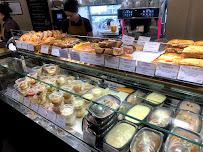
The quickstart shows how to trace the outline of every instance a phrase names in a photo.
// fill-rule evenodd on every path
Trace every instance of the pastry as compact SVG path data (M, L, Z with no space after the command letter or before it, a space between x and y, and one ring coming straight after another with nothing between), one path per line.
M198 41L193 44L196 45L203 46L203 39L202 41Z
M117 41L116 46L114 47L120 48L123 43L122 41Z
M183 55L184 53L185 58L196 58L203 59L203 46L190 46L188 47L183 50Z
M113 49L107 48L105 48L104 54L113 55Z
M133 46L124 46L122 47L125 54L131 54L135 51L134 50Z
M113 55L117 56L118 55L123 55L124 53L124 52L123 48L114 48L113 51Z
M105 49L104 48L96 47L95 50L96 53L99 54L103 54Z
M180 60L179 64L182 65L194 66L199 67L203 67L203 60L201 59L187 58L185 59Z
M188 46L189 45L193 45L194 43L194 41L192 40L186 40L178 39L174 39L167 42L167 48L171 47L184 48Z

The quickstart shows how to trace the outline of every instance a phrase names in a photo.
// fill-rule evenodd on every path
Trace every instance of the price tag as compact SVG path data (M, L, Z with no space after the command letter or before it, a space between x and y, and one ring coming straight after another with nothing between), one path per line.
M71 59L73 60L80 61L80 53L72 50L69 50Z
M146 62L139 61L137 62L136 73L145 75L150 76L154 76L156 65L155 64Z
M41 51L39 52L46 54L50 53L49 52L49 46L47 45L42 45L41 47Z
M39 105L35 102L31 102L31 109L36 112L38 111L38 109Z
M113 68L114 69L118 69L119 67L120 58L112 56L110 56L106 55L105 58L105 67Z
M172 79L176 79L178 74L179 69L179 65L168 64L164 63L158 63L156 69L155 75L157 76L164 77Z
M61 49L59 50L60 54L60 57L65 58L69 58L68 55L69 52L68 49Z
M56 122L57 125L64 129L65 129L66 123L66 119L59 115L57 115Z
M197 67L191 66L181 65L179 70L178 77L177 79L187 81L196 83L201 84L203 84L203 68L201 67Z
M92 64L102 66L104 66L104 60L105 58L103 54L92 54Z
M108 152L118 152L120 151L116 149L104 142L103 145L103 151Z
M8 87L7 90L7 95L10 97L12 97L12 92L13 92L11 88Z
M93 135L85 130L83 132L83 140L90 145L94 147L95 147L96 141L96 136Z
M27 50L28 50L28 44L25 42L20 42L22 43L21 46L22 44L22 49Z
M160 43L156 42L146 42L144 46L143 51L150 52L158 52L159 51Z
M16 47L20 49L22 48L22 43L19 41L15 41L16 43Z
M56 118L56 114L53 112L49 110L47 112L47 119L48 119L53 122L55 122Z
M122 39L123 45L133 45L133 43L135 39L135 38L130 36L124 35L123 35Z
M128 59L120 58L119 70L121 70L131 72L135 72L136 64L136 60L132 60Z
M90 63L91 63L92 59L92 53L81 52L81 62Z
M27 47L29 51L33 51L34 53L34 45L32 43L28 43L27 46Z
M58 47L52 47L52 50L51 55L55 56L60 57L60 53L59 52L60 48Z
M38 113L44 117L46 117L46 115L47 109L41 105L39 105L39 108Z
M24 105L28 107L30 107L30 100L28 98L24 98Z
M151 38L152 37L139 36L137 43L137 45L144 46L145 42L149 42Z

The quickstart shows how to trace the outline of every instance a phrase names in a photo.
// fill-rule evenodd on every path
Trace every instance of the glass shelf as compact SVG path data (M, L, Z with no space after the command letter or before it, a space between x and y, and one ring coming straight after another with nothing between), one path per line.
M164 86L156 84L152 86L148 82L142 83L143 82L127 76L116 74L109 72L103 71L99 68L95 68L80 64L58 60L54 57L49 58L42 56L37 56L33 54L20 51L17 51L21 54L25 55L25 64L27 65L27 72L25 72L21 62L22 60L15 58L15 60L8 60L8 67L0 66L5 72L2 78L9 72L12 72L12 79L1 79L1 85L4 90L0 93L4 96L3 100L11 105L19 111L18 108L22 111L29 111L23 114L27 114L37 123L44 121L51 123L55 129L55 134L58 129L63 131L59 133L72 135L66 139L59 137L63 140L67 140L67 143L71 145L68 139L75 138L77 142L76 143L80 142L85 148L95 151L103 150L101 146L96 144L96 148L88 145L83 139L82 122L82 118L76 118L76 125L71 127L67 125L63 126L62 122L59 122L60 114L56 114L56 119L59 121L53 122L52 118L47 115L41 115L38 108L43 106L47 108L46 113L51 110L49 106L50 105L56 104L55 101L47 98L46 104L40 105L39 99L33 101L31 96L22 97L23 90L27 86L16 83L18 91L13 87L17 78L27 77L26 81L28 80L30 86L34 87L31 82L36 81L45 86L47 90L51 88L57 92L63 91L67 94L81 98L96 106L97 105L103 110L121 115L126 119L130 118L132 122L138 121L138 126L141 127L139 123L148 127L153 128L164 133L166 138L168 133L200 146L203 147L202 143L186 138L170 131L173 126L173 125L185 127L177 123L183 119L179 118L180 112L178 109L180 102L184 99L190 99L194 98L193 102L201 104L202 99L201 95L189 93L187 97L176 92L169 92L165 93ZM98 97L102 95L97 96L95 94L94 87L102 89L105 86L109 87L109 91L104 93L114 95L115 99L118 97L122 104L128 102L128 98L127 97L134 94L123 93L117 90L118 87L132 87L133 85L134 90L141 90L145 95L143 96L139 94L136 95L135 100L139 99L143 103L145 107L149 107L154 110L156 106L171 109L177 114L172 116L171 117L171 122L174 122L171 128L162 128L149 123L145 119L141 120L141 118L121 112L107 104L98 102ZM60 70L54 70L58 74L66 75L67 77L74 76L76 80L81 80L81 84L87 83L93 85L93 88L89 90L95 97L95 99L88 99L83 96L88 92L78 93L78 87L72 90L77 91L76 92L64 90L61 86L62 81L60 78L58 85L46 81L42 79L42 76L35 78L34 75L27 75L29 70L34 70L31 68L38 66L42 66L42 63L50 64L50 63L59 64ZM186 112L191 117L197 119L192 119L193 123L189 125L186 123L187 127L195 132L201 132L201 128L202 118L197 106L197 114L186 111L182 112L183 116ZM158 101L147 98L153 91L158 91L162 93L161 97L164 101L159 103ZM45 76L49 76L49 79L56 78L56 74L53 78L49 70L51 70L49 64L47 69L44 64L41 70L36 71ZM110 77L102 80L100 76L101 74ZM74 85L73 80L65 82ZM90 71L95 74L87 74L87 71ZM131 108L138 105L140 104L132 104ZM31 103L31 107L27 106L27 103ZM38 96L43 94L42 90L40 95L37 93ZM107 103L111 103L110 98ZM166 96L168 100L164 100ZM47 100L51 100L50 104ZM34 111L36 115L32 115ZM19 91L21 88L21 95ZM34 106L38 107L36 110ZM129 102L135 102L130 100ZM79 145L78 148L82 148ZM196 123L199 125L194 125Z

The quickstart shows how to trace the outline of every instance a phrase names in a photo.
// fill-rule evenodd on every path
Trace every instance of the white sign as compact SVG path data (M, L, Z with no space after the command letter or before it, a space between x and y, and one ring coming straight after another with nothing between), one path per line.
M34 53L34 44L30 43L28 43L27 47L29 51L33 51Z
M80 61L80 53L72 50L69 50L71 59L73 60Z
M41 105L39 105L39 108L38 113L44 117L46 117L46 115L47 109Z
M42 45L41 47L41 51L39 52L46 54L50 53L49 52L49 46L47 45Z
M35 102L33 102L35 101L31 102L31 109L36 112L38 111L38 109L39 105Z
M12 97L12 94L13 90L12 89L8 87L7 90L7 95L10 97Z
M122 39L123 45L133 45L133 43L135 39L135 38L130 36L124 35L123 35Z
M159 51L160 43L156 42L146 42L144 46L143 51L150 52L158 52Z
M105 67L116 69L120 68L119 67L120 58L108 55L106 55L105 58Z
M146 62L139 61L137 62L136 73L145 75L150 76L154 76L156 65L155 64Z
M136 64L136 60L127 59L123 58L120 58L119 70L121 70L131 72L135 72Z
M28 49L28 45L27 42L21 42L22 48L22 49L27 50Z
M101 66L105 66L104 65L105 56L102 54L92 54L92 64Z
M176 79L178 74L179 69L179 65L168 64L164 63L158 63L156 69L155 75L157 76L164 77L172 79Z
M90 145L94 147L95 147L96 141L96 136L93 135L85 130L83 132L83 140Z
M30 107L30 100L27 98L25 98L24 101L24 105L28 107Z
M90 63L91 63L92 59L92 53L81 52L81 62Z
M57 115L56 122L57 125L64 129L65 129L66 123L66 119L59 115Z
M56 114L53 112L49 110L47 112L47 119L48 119L53 122L55 122L56 118Z
M60 57L60 53L59 52L60 48L58 47L52 47L52 50L51 55L55 56Z
M22 43L19 41L15 41L16 43L16 47L20 49L22 48Z
M196 83L201 84L203 84L203 68L201 67L197 67L191 66L181 65L179 71L178 78L176 79L187 81Z
M139 45L144 46L145 42L149 42L151 38L152 37L139 36L137 43L137 45Z
M120 151L116 149L106 143L103 143L103 151L106 152L118 152Z
M68 49L61 49L59 50L60 56L60 57L65 58L69 58L68 55L69 52Z

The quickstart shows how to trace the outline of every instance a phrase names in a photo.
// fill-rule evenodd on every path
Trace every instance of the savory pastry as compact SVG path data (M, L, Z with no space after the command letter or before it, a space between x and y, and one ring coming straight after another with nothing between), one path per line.
M96 53L99 54L103 54L105 49L104 48L96 47L95 50Z
M197 114L200 114L201 110L200 104L199 106L198 104L191 102L193 101L188 101L184 100L186 101L182 101L179 106L178 108L180 109L187 110L191 111Z
M123 43L122 41L117 41L116 46L114 47L120 48Z
M125 54L131 54L135 51L134 50L133 46L124 46L122 47Z
M179 64L182 65L194 66L199 67L203 67L203 59L199 59L189 58L185 58L187 59L183 59L179 61Z
M183 50L183 55L184 53L185 58L194 58L203 59L203 46L190 46L188 47Z
M95 51L95 47L94 47L89 43L91 42L84 42L86 43L81 43L74 46L73 49L74 51L85 52L90 53L94 53Z
M158 151L160 148L161 144L161 140L162 140L160 135L157 133L150 130L146 130L142 129L144 130L138 134L133 145L132 152L158 152Z
M188 40L178 39L174 39L167 42L167 48L171 47L184 48L188 46L189 45L193 45L194 43L194 41L192 40Z
M117 42L118 41L112 40L105 40L101 42L99 42L99 47L104 48L112 48L116 46Z
M124 53L124 52L123 48L114 48L113 51L113 55L117 56L125 54Z
M202 41L198 41L194 43L194 45L203 46L203 39Z
M176 126L179 127L190 130L195 132L199 132L201 129L200 127L201 121L199 116L193 113L187 111L181 110L176 114L173 124L175 128Z
M113 55L113 49L107 48L105 48L104 54Z
M118 57L126 59L131 59L132 61L133 57L133 56L128 54L124 54L126 55L122 55Z

